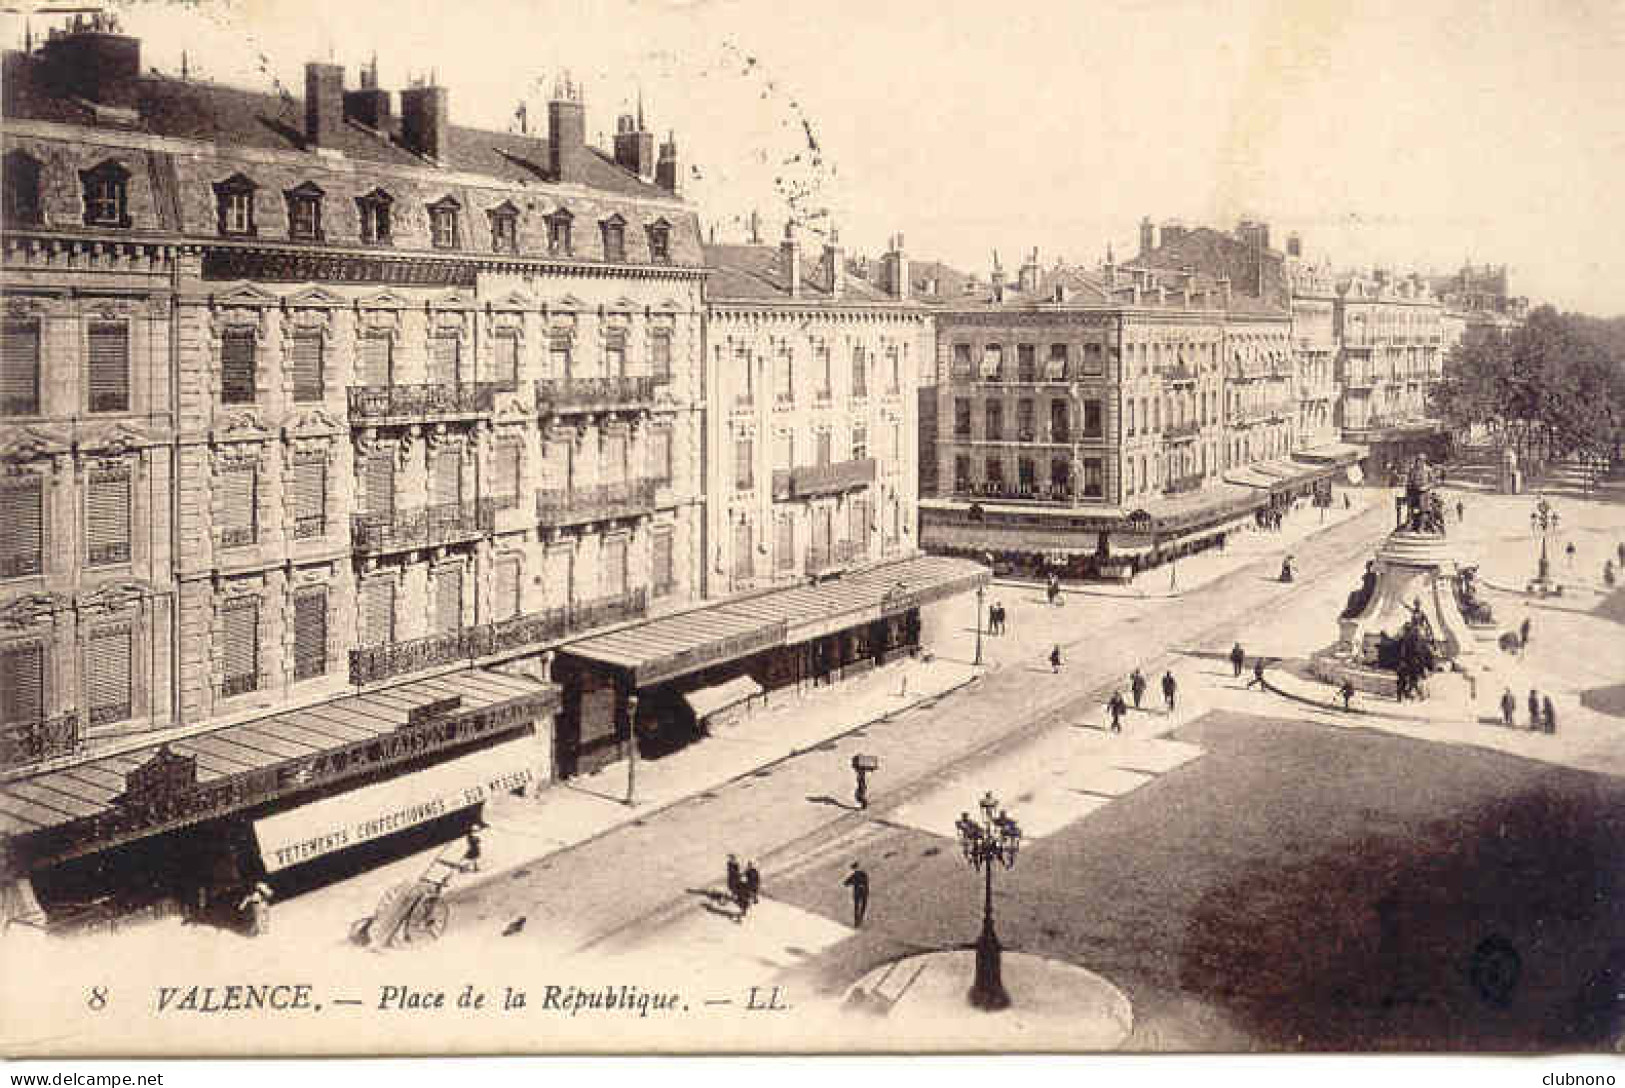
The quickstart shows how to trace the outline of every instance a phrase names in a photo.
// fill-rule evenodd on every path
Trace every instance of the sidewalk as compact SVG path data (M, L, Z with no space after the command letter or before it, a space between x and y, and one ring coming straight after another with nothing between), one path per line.
M1361 516L1374 508L1391 508L1393 494L1387 489L1344 491L1353 504L1347 510L1340 504L1326 510L1323 522L1320 511L1308 506L1288 514L1280 531L1264 531L1248 523L1234 534L1223 550L1210 549L1143 572L1127 585L1104 583L1062 583L1062 592L1069 595L1109 597L1132 599L1164 599L1181 597L1266 556L1283 557L1305 539ZM992 585L1014 589L1044 591L1044 581L1008 577L995 579Z
M663 809L908 708L934 700L975 680L982 671L962 662L938 657L928 662L914 658L892 663L834 689L821 689L756 711L735 723L716 728L709 737L656 760L639 761L636 772L636 805L626 805L628 765L623 760L598 772L555 784L532 797L501 796L485 804L481 869L454 881L459 893L495 882L517 869L621 827L646 820ZM460 857L461 841L405 857L277 904L278 921L298 930L319 925L331 929L335 920L369 917L387 888L416 878L438 853Z

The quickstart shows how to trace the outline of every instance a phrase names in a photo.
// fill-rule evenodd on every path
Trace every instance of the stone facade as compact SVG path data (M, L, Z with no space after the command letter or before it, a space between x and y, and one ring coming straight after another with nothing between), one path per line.
M1426 418L1430 389L1442 378L1444 354L1441 306L1418 275L1395 279L1381 272L1368 276L1352 275L1339 284L1336 317L1339 352L1337 378L1342 394L1340 427L1357 442L1372 434Z

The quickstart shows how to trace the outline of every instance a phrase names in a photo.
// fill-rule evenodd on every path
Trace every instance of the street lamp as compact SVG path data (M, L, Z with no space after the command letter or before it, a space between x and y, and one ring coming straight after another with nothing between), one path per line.
M983 605L985 587L979 583L976 590L975 645L975 651L973 665L978 666L982 665L982 627Z
M985 879L985 892L983 925L976 947L975 978L968 997L972 1005L988 1012L1008 1008L1011 1002L1002 982L1001 947L995 932L993 914L993 870L998 863L1009 870L1015 863L1022 835L1019 826L1000 806L990 790L979 800L980 822L964 811L955 823L965 859L974 869L982 869Z

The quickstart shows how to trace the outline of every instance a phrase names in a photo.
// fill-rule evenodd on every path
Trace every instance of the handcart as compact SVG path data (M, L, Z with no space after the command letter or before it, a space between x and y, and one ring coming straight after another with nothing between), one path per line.
M463 860L447 860L443 853L435 857L424 872L414 881L397 884L385 892L372 916L359 920L351 927L352 942L380 949L407 947L431 943L443 935L449 919L449 907L443 896L453 878L469 868Z

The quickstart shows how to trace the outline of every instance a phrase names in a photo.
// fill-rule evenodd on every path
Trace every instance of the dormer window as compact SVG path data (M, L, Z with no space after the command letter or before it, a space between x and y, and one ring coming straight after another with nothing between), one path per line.
M625 262L625 220L618 213L601 222L604 257L605 261L618 262Z
M546 218L548 237L548 252L552 255L570 255L572 247L571 228L573 218L568 210L561 207Z
M671 259L670 249L671 231L670 224L662 218L650 224L647 228L651 258L655 263L669 263Z
M505 201L487 212L491 226L492 252L513 254L517 252L517 230L518 210L510 203Z
M108 160L90 170L81 172L83 191L85 224L95 226L129 227L131 223L127 210L127 199L129 171L116 160Z
M356 199L360 214L362 242L370 244L387 245L392 243L392 197L381 189L375 189L371 193Z
M433 246L439 249L455 249L459 247L459 221L460 205L454 198L448 196L428 206Z
M289 237L295 240L315 241L323 239L322 210L323 190L308 181L285 193L288 207Z
M25 152L13 151L5 156L3 163L4 203L4 222L15 225L35 225L41 223L40 183L41 163Z
M254 209L255 184L245 176L240 173L214 185L217 202L217 222L219 233L223 235L252 236L255 232Z

